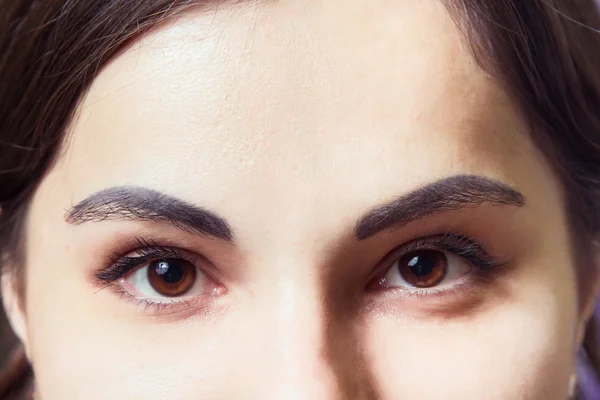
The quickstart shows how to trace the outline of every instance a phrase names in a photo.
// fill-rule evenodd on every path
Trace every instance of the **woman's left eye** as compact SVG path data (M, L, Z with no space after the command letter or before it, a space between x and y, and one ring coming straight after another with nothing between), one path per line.
M452 286L456 281L469 273L473 268L466 260L456 255L433 249L422 249L403 253L392 265L387 271L384 276L377 281L377 286L384 288L425 289L433 288L442 289L447 286Z

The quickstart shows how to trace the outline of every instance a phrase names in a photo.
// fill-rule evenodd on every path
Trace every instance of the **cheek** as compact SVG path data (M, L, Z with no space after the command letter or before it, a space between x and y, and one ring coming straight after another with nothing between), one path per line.
M132 311L127 319L113 316L94 308L93 303L82 301L76 307L60 299L49 301L46 305L37 304L38 311L37 320L32 326L33 341L32 345L34 369L39 390L44 396L44 400L83 399L87 400L128 399L158 400L162 399L185 400L196 398L223 398L223 388L227 388L227 368L232 366L227 344L233 342L228 332L234 332L232 328L226 329L223 325L211 324L207 329L206 322L166 323L158 324L141 312ZM65 307L60 323L55 315L52 320L41 317L41 313L53 313L54 307Z
M575 324L571 309L558 302L556 297L547 296L544 301L536 301L511 307L497 307L485 314L458 321L419 322L382 317L373 322L368 343L372 345L370 353L374 355L374 373L387 398L395 398L399 393L406 394L405 398L428 398L501 399L564 400L567 396L567 387L573 364L573 328Z

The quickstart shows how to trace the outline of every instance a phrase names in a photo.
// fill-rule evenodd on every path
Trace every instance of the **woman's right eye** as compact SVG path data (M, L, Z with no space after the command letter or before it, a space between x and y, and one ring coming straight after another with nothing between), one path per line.
M123 279L121 283L124 289L131 293L135 297L150 301L187 297L188 298L197 297L205 295L217 295L217 288L210 278L202 272L191 262L184 259L174 258L161 258L149 262L139 267Z

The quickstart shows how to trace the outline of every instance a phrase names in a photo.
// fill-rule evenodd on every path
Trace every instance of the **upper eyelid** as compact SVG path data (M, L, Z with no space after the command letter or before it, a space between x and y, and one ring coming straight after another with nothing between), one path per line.
M192 263L197 269L206 274L205 269L198 266L197 257L188 257L183 250L175 248L170 248L158 245L154 246L134 249L124 254L114 253L110 257L106 266L95 273L95 277L100 283L113 282L132 273L152 261L161 258L180 258ZM157 251L153 253L134 255L137 252L150 250Z
M468 246L475 247L477 252L481 254L489 255L489 252L483 247L479 241L468 236L458 233L445 233L445 234L429 236L423 238L419 238L412 241L407 246L413 244L412 249L427 248L437 248L445 251L449 251L448 249L444 249L440 244L452 245L456 247L464 247Z
M190 250L176 246L172 243L166 244L160 241L145 238L140 236L136 236L127 243L126 250L118 252L114 252L109 257L109 262L106 267L117 262L117 260L129 257L131 258L142 257L133 255L140 252L146 252L152 250L162 250L164 254L156 255L162 257L166 257L170 255L173 257L179 257L194 263L199 258L207 262L212 265L215 265L210 258L204 254L195 250ZM193 257L185 256L188 254L194 254Z
M481 248L478 242L473 240L462 234L455 234L443 233L445 234L432 235L416 238L397 246L389 252L384 258L390 257L393 255L397 256L402 253L405 253L425 248L430 248L443 250L442 244L447 244L452 240L451 235L459 238L465 239Z
M133 259L140 258L138 259L147 258L155 258L178 257L186 259L188 258L184 252L176 248L166 247L157 245L152 247L147 247L136 249L126 254L120 256L120 258L129 258ZM129 255L137 253L138 251L140 255Z
M178 249L155 245L151 247L150 246L131 250L124 253L115 252L109 257L109 261L106 269L127 259L132 260L140 260L141 263L145 258L147 262L153 259L153 258L166 257L170 255L174 257L179 257L183 258L187 260L188 258ZM146 251L150 250L159 250L163 251L163 254L155 254L147 253L145 254L133 255L137 252Z
M131 273L144 264L156 259L163 258L181 258L193 264L199 271L202 274L208 278L220 284L227 279L227 275L217 267L217 265L206 255L199 251L186 249L171 245L164 245L157 241L136 238L136 242L140 242L148 244L146 247L140 247L130 250L119 258L122 259L129 257L133 260L138 259L140 264L130 269L127 273ZM135 256L136 252L155 249L162 250L164 254L157 254L155 255L149 254L144 261L144 256ZM113 264L111 263L108 268Z

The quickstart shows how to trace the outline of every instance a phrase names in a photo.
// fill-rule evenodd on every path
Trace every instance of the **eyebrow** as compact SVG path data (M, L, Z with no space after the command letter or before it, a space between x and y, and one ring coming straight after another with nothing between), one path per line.
M65 215L65 219L68 223L76 225L91 222L98 222L112 220L145 221L161 223L168 223L186 232L215 238L229 242L233 242L233 233L226 220L207 210L193 205L179 199L152 189L130 186L122 186L105 189L94 194L73 206Z
M355 227L355 236L357 240L365 240L383 231L404 225L414 221L440 213L462 209L476 207L485 203L522 207L526 202L524 195L502 182L479 176L471 175L457 175L440 180L410 192L389 203L376 207L359 219Z

